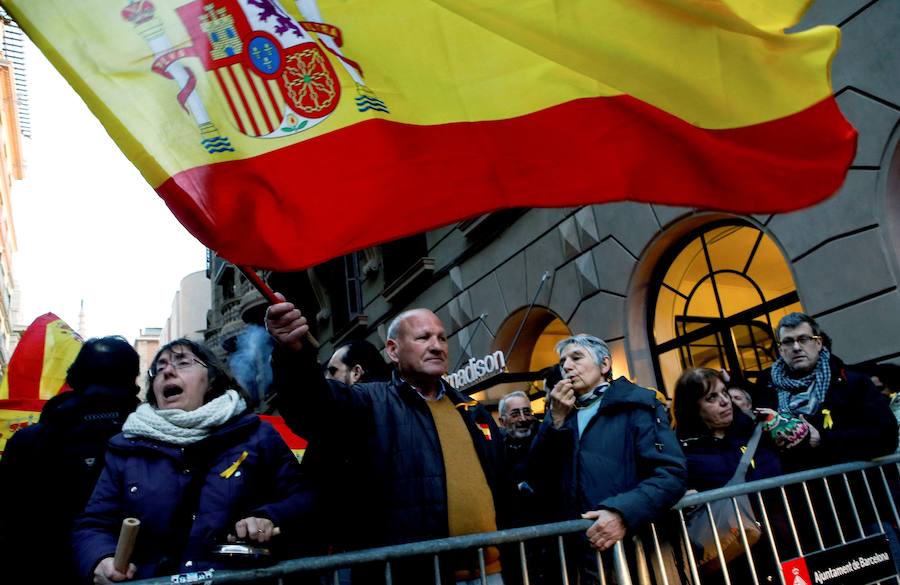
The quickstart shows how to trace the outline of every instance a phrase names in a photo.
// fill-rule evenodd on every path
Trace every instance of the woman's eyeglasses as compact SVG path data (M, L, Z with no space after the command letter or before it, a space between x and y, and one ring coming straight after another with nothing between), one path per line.
M154 377L165 368L170 366L176 370L183 370L196 364L207 367L206 364L195 357L187 354L174 354L171 361L164 359L157 360L151 367L148 372L150 377Z

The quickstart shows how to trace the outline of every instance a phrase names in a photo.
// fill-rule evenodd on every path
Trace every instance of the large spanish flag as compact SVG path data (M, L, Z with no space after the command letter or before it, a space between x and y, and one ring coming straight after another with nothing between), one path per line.
M6 441L18 430L38 421L41 410L46 401L69 388L66 382L67 371L82 347L82 338L61 319L52 313L47 313L34 320L23 333L12 356L0 386L0 456L5 449Z
M749 213L786 211L814 204L838 190L855 152L855 132L840 113L832 96L828 67L839 45L839 29L827 25L786 35L810 3L803 0L296 0L1 0L13 16L78 91L115 140L186 227L206 245L234 263L284 270L301 268L353 250L501 208L528 206L568 206L618 200L668 203Z

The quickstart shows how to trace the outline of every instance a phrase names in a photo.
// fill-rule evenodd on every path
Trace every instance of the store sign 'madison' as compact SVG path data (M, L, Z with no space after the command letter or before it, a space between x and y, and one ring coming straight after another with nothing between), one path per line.
M504 370L506 366L506 359L502 349L487 355L480 359L470 358L465 366L455 372L450 373L445 376L446 381L455 388L460 389L473 384L488 376L490 374L498 373Z

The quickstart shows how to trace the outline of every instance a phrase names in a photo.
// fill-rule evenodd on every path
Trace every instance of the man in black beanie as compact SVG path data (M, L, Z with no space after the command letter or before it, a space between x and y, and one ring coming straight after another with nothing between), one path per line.
M5 556L4 571L7 582L29 582L73 583L78 581L72 566L71 528L75 517L82 512L103 467L108 439L121 431L122 423L138 404L136 379L139 372L139 356L132 346L121 336L88 339L67 371L66 381L73 391L56 395L44 405L39 422L16 432L10 439L0 462L0 501L5 507L0 517L0 548Z

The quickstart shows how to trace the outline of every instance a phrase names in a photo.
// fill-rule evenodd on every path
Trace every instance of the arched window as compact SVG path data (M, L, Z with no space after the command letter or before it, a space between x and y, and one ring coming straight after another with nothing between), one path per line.
M782 316L793 311L802 311L791 272L780 251L773 241L757 228L738 219L704 226L703 231L694 233L672 249L659 265L653 279L652 295L648 304L649 337L658 384L670 394L680 373L687 367L723 368L752 382L774 359L773 328Z
M556 343L572 335L571 331L558 315L549 309L541 306L536 306L529 308L522 308L509 315L500 326L491 347L490 351L502 350L505 354L507 372L515 373L536 372L557 362L558 358L554 348ZM521 390L530 395L543 388L542 380L522 380L524 381L499 384L472 395L475 399L490 404L496 403L502 397L512 391ZM543 400L533 400L532 407L535 412L543 412Z

